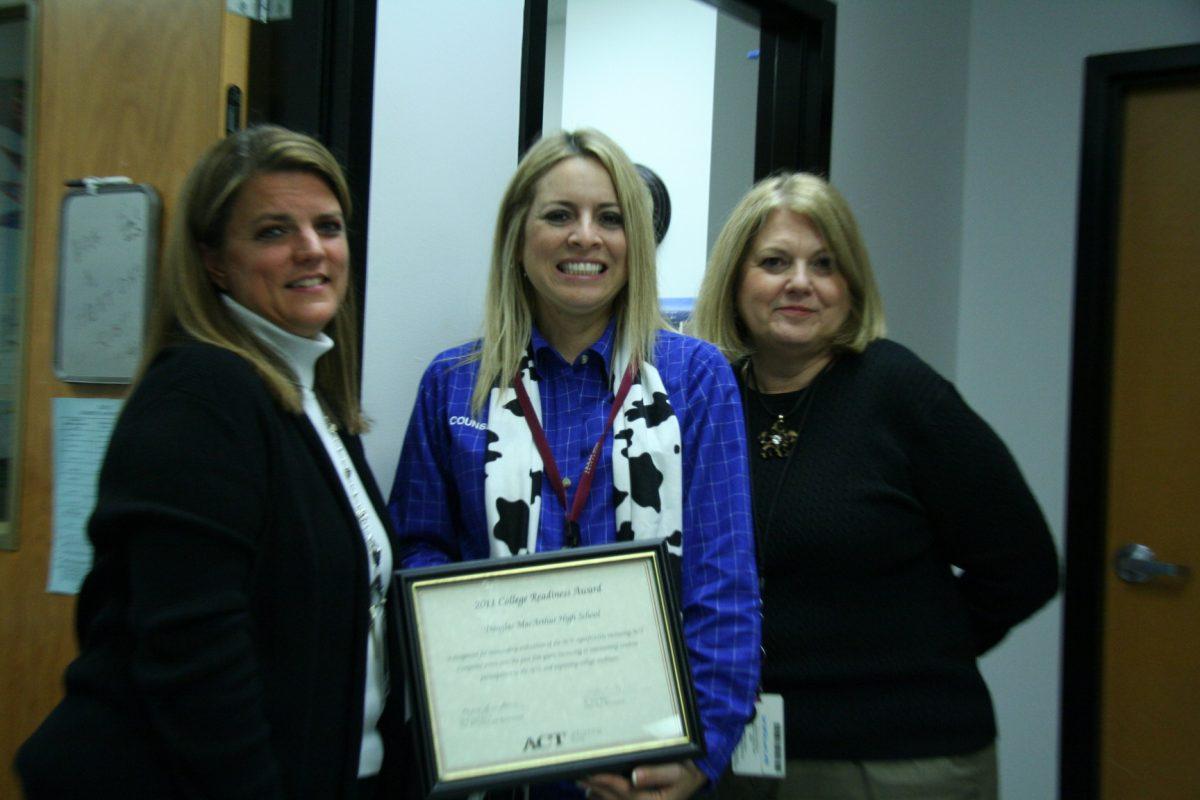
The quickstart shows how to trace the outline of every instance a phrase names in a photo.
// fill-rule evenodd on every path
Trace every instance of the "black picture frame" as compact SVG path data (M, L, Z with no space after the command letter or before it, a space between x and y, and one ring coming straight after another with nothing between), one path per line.
M391 587L400 612L403 648L414 715L416 744L426 795L431 798L461 796L472 792L503 789L526 784L566 780L603 772L627 772L633 765L691 759L704 754L704 742L682 627L680 607L666 540L648 540L438 566L398 570ZM447 737L437 726L445 716L436 704L433 666L427 658L434 636L447 635L446 626L433 630L423 626L423 605L440 589L477 586L494 598L499 584L521 587L534 578L586 575L589 581L613 565L640 565L648 570L653 619L657 620L665 668L663 678L672 695L667 700L679 714L679 733L634 743L605 744L562 751L563 737L533 743L531 754L498 762L448 769L443 747ZM494 723L489 719L487 725L501 726L528 750L534 738L561 732L541 730L533 720ZM583 694L595 688L584 680L569 684ZM488 676L502 699L503 679ZM563 594L551 594L554 603L579 599L574 595L562 601ZM522 597L520 587L508 596ZM456 625L455 636L463 636L463 629ZM580 699L588 703L593 693ZM558 707L547 711L552 717Z

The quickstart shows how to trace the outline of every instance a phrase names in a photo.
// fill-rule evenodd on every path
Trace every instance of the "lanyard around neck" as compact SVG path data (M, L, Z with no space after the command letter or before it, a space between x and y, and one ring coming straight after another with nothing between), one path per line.
M566 494L567 483L562 479L542 426L534 410L519 371L514 379L513 384L526 421L543 462L544 471L566 514L564 539L567 547L577 547L580 542L580 532L577 522L589 494L597 462L605 440L617 414L622 406L631 386L634 374L634 368L632 362L626 370L608 415L606 423L586 462L569 509Z

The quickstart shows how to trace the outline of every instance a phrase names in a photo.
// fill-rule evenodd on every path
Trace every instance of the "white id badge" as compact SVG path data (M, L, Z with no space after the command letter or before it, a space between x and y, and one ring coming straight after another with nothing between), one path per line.
M733 773L740 776L753 777L784 778L785 772L785 761L783 703L781 695L763 693L755 704L756 712L754 719L746 725L743 735L733 754L731 764Z

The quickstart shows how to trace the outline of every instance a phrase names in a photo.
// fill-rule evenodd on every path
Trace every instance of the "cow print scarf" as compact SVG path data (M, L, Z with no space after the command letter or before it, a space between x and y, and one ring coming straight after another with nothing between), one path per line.
M659 373L653 365L643 363L613 424L612 469L617 541L668 537L668 551L679 557L682 543L682 483L680 427ZM492 388L489 400L484 491L491 557L501 557L536 552L542 498L543 463L513 387ZM518 374L540 419L539 377L531 348L525 355ZM614 392L629 362L628 348L621 347L613 362L609 389ZM596 484L592 488L593 497L602 497L608 487Z

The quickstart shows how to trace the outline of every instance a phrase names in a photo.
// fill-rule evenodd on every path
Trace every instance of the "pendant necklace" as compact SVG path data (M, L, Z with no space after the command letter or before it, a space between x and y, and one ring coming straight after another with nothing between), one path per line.
M775 420L758 434L759 454L762 459L788 457L795 447L811 406L817 383L832 362L832 358L800 393L792 407L784 413L772 410L766 403L754 370L752 361L747 358L746 367L748 382L753 380L755 392L761 406L769 416L774 416ZM793 416L803 405L803 412L795 428L788 428L787 419Z
M764 400L760 385L754 372L751 359L746 358L743 368L743 403L748 427L750 418L748 404L749 385L752 381L761 406L769 415L777 417L769 428L762 430L758 436L760 457L764 460L771 458L785 459L778 479L770 493L770 499L764 520L756 496L752 500L752 516L754 523L755 561L757 569L760 596L765 592L765 583L763 556L767 536L795 454L796 445L811 406L818 381L830 367L835 359L831 358L799 395L792 408L783 414L773 411ZM803 403L804 409L796 429L786 428L786 420L796 412ZM761 646L760 665L766 661L766 646ZM760 680L759 692L763 691Z
M761 592L764 587L762 555L770 526L774 518L777 506L795 456L797 442L811 408L819 381L837 359L832 357L822 368L796 400L791 409L782 415L772 410L763 399L761 390L750 359L746 359L743 368L743 406L746 410L747 422L749 427L748 395L750 391L749 383L754 382L754 392L758 395L760 405L768 414L777 417L773 424L759 433L758 440L760 444L759 453L761 459L785 459L778 478L770 492L765 517L757 502L753 503L752 513L755 524L756 563L759 569ZM805 406L795 429L787 429L785 420L794 414L801 405Z

